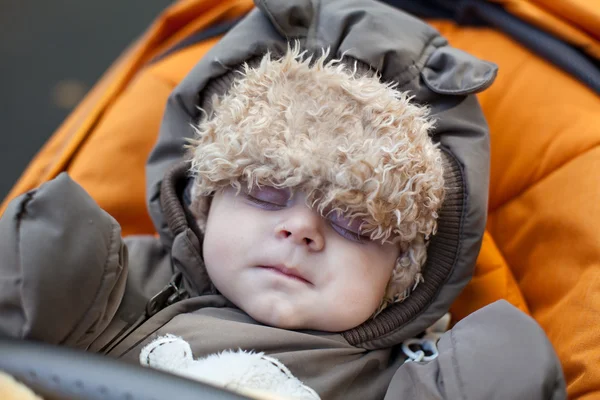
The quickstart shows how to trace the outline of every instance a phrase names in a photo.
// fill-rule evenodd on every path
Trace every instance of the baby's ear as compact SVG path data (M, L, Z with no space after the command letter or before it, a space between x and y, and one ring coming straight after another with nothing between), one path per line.
M165 335L167 336L159 337L148 344L143 348L140 354L140 363L141 365L172 372L178 371L186 366L193 358L192 350L187 342L181 338L170 334Z
M465 95L479 92L488 88L492 84L496 77L498 69L497 65L493 63L481 60L461 50L448 46L437 48L428 59L421 73L422 78L428 88L439 94L454 95Z

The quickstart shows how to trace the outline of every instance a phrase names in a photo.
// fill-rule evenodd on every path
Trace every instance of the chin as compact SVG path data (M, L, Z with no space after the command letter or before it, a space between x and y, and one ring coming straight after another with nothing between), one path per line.
M310 320L300 314L298 310L281 302L265 302L243 310L256 321L265 325L277 328L291 330L315 330L325 332L342 332L356 327L368 319L368 317L363 319L357 318L357 315L348 316L344 317L338 314L336 319L332 316L315 320Z
M260 315L256 317L252 317L259 322L266 325L282 329L292 330L307 329L302 322L292 316L286 315L279 315L276 313L271 313L268 315Z
M272 304L263 304L253 309L244 310L248 315L257 321L265 325L283 329L294 330L303 329L307 329L306 322L299 318L298 313L291 309L280 304L275 306Z

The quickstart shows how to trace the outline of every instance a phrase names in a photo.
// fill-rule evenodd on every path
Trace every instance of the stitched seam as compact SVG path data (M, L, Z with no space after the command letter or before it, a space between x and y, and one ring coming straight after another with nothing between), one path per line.
M417 399L426 398L425 396L421 396L421 391L422 393L421 386L422 386L419 382L419 381L415 379L414 373L408 364L407 367L406 365L407 371L412 383L409 387L413 390L413 396L410 397L406 396L406 392L402 394L407 397L404 398L410 398ZM402 368L402 366L399 367Z
M161 63L156 63L158 64L145 65L138 73L140 77L142 72L147 72L149 76L153 77L158 81L162 83L169 88L169 94L180 82L170 79L159 72L157 67ZM187 49L191 49L194 47L190 47ZM135 79L131 81L133 82Z
M430 89L439 94L458 95L464 95L468 94L485 89L493 84L493 78L485 81L480 84L458 89L444 89L436 88L434 89L430 87Z
M21 302L22 308L21 313L23 317L23 323L20 328L18 334L19 338L24 338L24 331L26 319L26 312L25 307L23 303L23 295L24 273L22 262L21 251L21 226L22 220L26 212L26 208L28 204L32 199L37 190L26 193L25 198L21 204L15 218L16 222L16 248L18 268L21 272L22 276L20 280L21 286L19 292L21 296Z
M270 22L276 27L278 31L283 35L284 31L280 24L278 22L274 17L273 13L272 13L268 4L268 0L262 0L261 2L264 6L263 8L264 12L268 15Z
M306 41L306 47L313 47L318 43L317 36L321 9L321 5L319 0L310 0L311 5L313 9L313 19L309 28L307 32Z
M80 317L78 321L75 323L73 328L69 332L66 337L63 341L71 336L79 327L88 315L90 311L97 302L104 282L106 278L110 257L110 250L115 240L116 233L117 229L114 229L116 223L111 221L111 232L108 243L107 248L107 256L105 262L103 266L103 272L99 283L95 293L91 302L85 311ZM83 337L87 332L87 328L82 336ZM99 334L102 332L96 332ZM106 307L104 307L104 312Z
M433 89L428 83L428 80L424 78L424 80L427 84L428 88L437 93L442 94L458 95L467 94L478 91L486 89L494 83L494 80L497 75L497 68L496 71L492 74L491 78L486 80L478 85L476 84L468 87L456 89L443 89L437 88ZM493 64L483 61L482 62L493 68Z
M398 77L403 74L412 67L416 67L416 72L403 80L404 81L398 81L398 86L404 86L413 79L421 74L423 66L426 65L427 60L423 60L423 65L420 69L417 66L417 62L421 60L427 51L431 46L433 41L439 37L439 34L432 34L428 41L424 44L423 48L417 59L411 60L409 64L404 68L395 74L394 75ZM435 51L434 49L430 55ZM436 49L440 47L436 47Z
M417 69L416 73L412 74L407 78L402 81L399 81L398 84L399 86L403 86L419 75L421 71ZM398 75L401 75L411 68L416 66L416 61L411 60L411 62L404 68L394 75L400 76Z
M450 336L452 343L452 352L451 356L452 362L454 368L460 394L463 399L466 399L465 386L463 379L462 380L458 361L456 357L457 349L457 341L455 337L454 330L450 330Z
M164 343L160 343L149 352L146 358L146 362L149 366L150 364L150 357L154 351L166 344L170 344L174 342L162 342ZM187 355L187 352L184 352L184 356Z

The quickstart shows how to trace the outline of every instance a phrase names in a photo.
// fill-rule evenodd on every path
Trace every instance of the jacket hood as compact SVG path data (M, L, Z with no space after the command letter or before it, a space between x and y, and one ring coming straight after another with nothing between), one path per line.
M181 202L174 197L178 190L173 189L170 196L161 195L161 188L184 187L186 167L180 165L184 158L185 139L193 137L192 123L198 120L205 89L220 85L225 75L245 62L264 55L268 50L285 48L292 39L309 51L329 48L332 55L350 57L368 65L379 72L382 80L396 83L400 90L409 92L415 103L428 106L436 122L433 135L443 152L446 195L438 220L438 231L429 244L427 262L423 269L424 282L403 302L391 306L375 318L342 334L351 344L367 348L389 347L421 332L442 316L472 276L486 221L489 163L489 142L487 126L476 99L472 94L489 87L495 77L497 67L451 47L432 27L392 7L370 0L335 0L323 3L306 0L257 1L257 7L215 45L173 92L169 98L158 141L149 158L147 168L147 191L151 217L164 243L170 247L182 230L174 231L173 215L179 215L177 226L187 224L185 216L172 210L182 208ZM169 169L168 180L163 183L163 178Z

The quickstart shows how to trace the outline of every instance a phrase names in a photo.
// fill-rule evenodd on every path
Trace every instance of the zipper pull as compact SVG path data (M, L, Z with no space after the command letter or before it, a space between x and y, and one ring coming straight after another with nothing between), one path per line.
M170 281L160 292L155 295L146 303L145 314L140 315L136 321L115 337L101 349L99 352L103 354L108 354L136 329L151 317L163 309L179 301L189 298L189 294L184 288L178 286L181 284L182 276L181 272L174 274Z
M182 276L180 271L173 276L171 280L160 292L155 295L147 302L145 312L148 319L163 309L182 300L189 298L189 294L184 288L178 286L181 284Z

